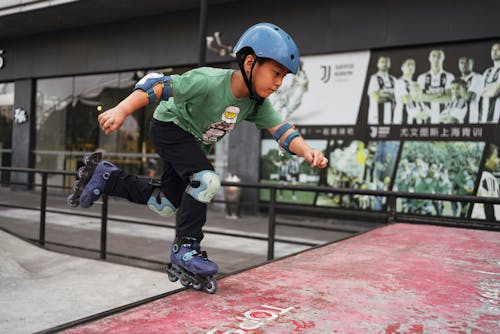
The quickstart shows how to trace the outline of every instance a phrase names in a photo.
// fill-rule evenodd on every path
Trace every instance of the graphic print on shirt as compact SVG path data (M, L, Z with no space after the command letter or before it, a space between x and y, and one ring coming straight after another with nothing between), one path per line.
M216 142L220 138L231 131L235 128L238 115L241 108L234 106L227 107L222 115L222 121L217 122L209 125L206 130L203 134L203 140L206 142Z

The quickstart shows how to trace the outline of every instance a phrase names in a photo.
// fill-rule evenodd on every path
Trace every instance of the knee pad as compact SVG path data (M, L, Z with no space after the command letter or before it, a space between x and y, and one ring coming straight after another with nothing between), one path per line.
M153 192L147 203L148 206L151 210L164 217L170 217L174 215L176 210L175 206L166 198L159 188L156 188Z
M209 203L221 188L221 182L220 178L214 171L210 170L204 170L193 174L191 180L191 184L187 187L186 192L192 197L196 200L203 203Z

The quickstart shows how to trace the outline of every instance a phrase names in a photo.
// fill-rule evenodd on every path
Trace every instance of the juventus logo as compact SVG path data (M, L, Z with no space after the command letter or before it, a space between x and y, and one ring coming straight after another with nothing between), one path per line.
M331 65L321 65L322 75L323 76L319 79L323 82L326 83L330 80L331 76Z

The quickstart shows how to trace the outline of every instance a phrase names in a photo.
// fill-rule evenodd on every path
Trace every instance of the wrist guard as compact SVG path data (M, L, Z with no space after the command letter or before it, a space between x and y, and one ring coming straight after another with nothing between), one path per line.
M294 130L286 136L282 143L280 143L280 139L288 130L293 128L291 124L287 122L286 122L275 131L273 135L274 138L278 143L283 148L288 152L293 155L296 155L289 149L291 141L294 139L301 136L300 135L296 130Z

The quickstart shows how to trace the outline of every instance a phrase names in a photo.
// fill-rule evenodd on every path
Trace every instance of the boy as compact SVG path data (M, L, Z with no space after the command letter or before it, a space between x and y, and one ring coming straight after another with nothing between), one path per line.
M102 193L126 198L135 203L147 204L154 211L163 216L171 216L176 213L176 238L172 246L170 279L174 281L180 278L183 285L193 284L194 289L204 289L211 294L217 289L216 282L210 277L218 271L217 265L208 259L205 252L201 252L200 243L203 238L202 228L205 223L208 204L220 189L220 180L206 156L212 144L234 129L243 120L251 121L260 129L266 127L284 149L301 156L313 167L325 168L328 162L321 152L308 146L293 126L284 122L266 98L278 89L287 73L297 73L299 65L299 51L292 39L280 28L270 23L260 23L249 28L242 36L234 48L240 70L205 68L194 69L181 75L164 76L156 73L148 74L136 84L134 91L115 107L99 115L99 124L107 135L115 131L123 124L126 117L138 109L161 100L153 115L150 127L150 138L162 161L163 169L160 186L155 186L146 180L125 173L109 162L100 161L79 200L81 207L89 207Z
M468 123L469 106L465 97L467 86L466 82L461 79L454 79L451 83L451 101L447 103L444 109L440 115L440 122L444 124L454 124L458 123L461 124Z

